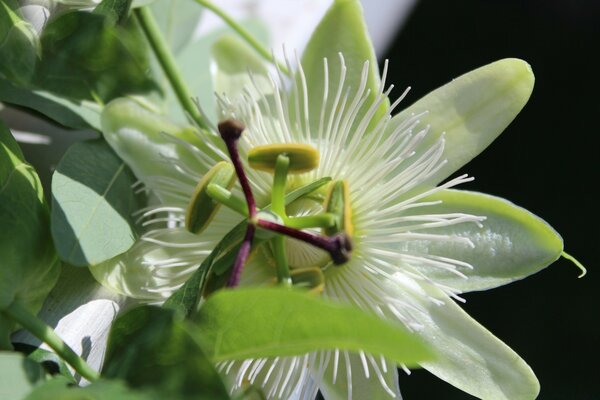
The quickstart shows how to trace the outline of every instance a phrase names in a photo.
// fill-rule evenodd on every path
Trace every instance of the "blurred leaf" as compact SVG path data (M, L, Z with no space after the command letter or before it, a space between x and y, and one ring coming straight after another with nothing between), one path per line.
M114 26L107 16L83 12L66 12L48 23L41 36L42 54L41 62L37 63L36 73L34 82L37 87L65 97L79 99L92 99L96 97L105 102L124 94L148 92L156 87L148 77L148 64L146 56L147 46L134 25L129 25L129 30L121 26Z
M0 61L0 75L4 75L9 79L20 84L25 84L29 83L34 73L35 64L38 57L39 42L34 28L27 22L21 19L19 15L14 11L16 5L14 1L2 1L0 4Z
M170 296L164 304L165 307L172 308L179 311L187 318L191 316L195 311L197 307L204 290L209 274L213 274L219 276L225 276L232 266L246 229L246 222L242 221L224 236L211 253L202 263L183 286ZM287 205L315 191L332 180L328 177L324 177L297 189L287 194L285 198L285 204ZM212 292L222 287L222 285L215 285L207 289ZM219 283L224 284L225 279L218 279ZM270 204L262 209L266 210L270 209ZM255 238L255 247L259 239Z
M0 101L6 103L28 108L40 113L53 120L69 128L81 129L88 128L93 128L97 130L101 130L100 121L100 113L102 109L98 104L87 100L71 100L57 96L46 91L40 90L30 90L13 85L10 81L0 78Z
M93 382L90 386L82 387L70 386L69 381L61 377L57 377L46 382L34 388L23 400L128 400L159 400L150 394L129 389L121 380L101 380Z
M43 301L54 285L60 272L60 265L50 238L48 209L43 194L41 183L35 170L25 161L22 153L7 127L0 120L0 258L1 262L0 275L0 310L8 306L18 297L21 303L31 312L37 313ZM6 320L0 314L0 348L10 348L8 336L14 327L13 323Z
M76 383L76 381L64 360L63 360L54 352L41 348L23 343L15 343L14 346L15 350L26 355L27 359L34 361L42 366L46 372L51 375L59 375L65 378L69 383Z
M120 24L124 22L128 15L132 2L131 0L102 0L100 4L94 9L93 13L105 15L111 23L116 24Z
M43 368L35 362L24 357L22 354L14 352L0 352L0 399L13 400L21 399L35 386L39 383L44 380L45 374Z
M128 250L135 243L136 234L131 215L136 208L136 199L131 187L135 182L135 178L123 161L114 153L104 140L92 140L73 144L59 164L53 176L52 185L52 235L61 259L75 266L86 266L103 262Z
M143 306L134 309L119 317L115 322L110 333L105 363L103 369L103 376L110 378L122 378L132 387L155 393L164 399L230 399L218 374L201 349L176 319L174 311L152 306Z
M194 337L214 362L255 358L299 355L317 350L339 349L385 355L387 359L410 366L431 358L431 354L419 340L402 325L389 322L354 307L327 302L310 294L283 288L255 289L238 288L234 290L223 290L208 298L194 318L196 325L192 330Z
M177 54L191 42L194 36L195 30L199 23L203 8L193 1L187 0L172 0L170 1L156 1L151 5L151 9L162 34L169 45L173 53Z

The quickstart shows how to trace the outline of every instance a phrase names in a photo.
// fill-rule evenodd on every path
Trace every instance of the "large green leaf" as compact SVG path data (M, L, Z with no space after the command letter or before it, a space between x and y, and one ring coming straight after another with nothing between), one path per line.
M50 237L48 209L43 194L41 183L35 170L26 162L16 142L4 124L0 120L0 227L0 258L2 265L0 269L0 310L8 306L17 298L29 311L37 312L43 301L56 282L60 271L60 266ZM0 315L0 348L11 347L7 336L15 326Z
M420 208L420 212L427 214L459 214L463 213L485 217L480 226L474 223L464 223L427 230L431 233L468 238L473 245L439 241L408 241L399 245L410 252L424 253L462 261L470 264L474 269L463 266L457 266L459 272L466 275L466 279L446 269L423 266L420 271L435 282L463 291L483 290L500 286L525 277L536 272L550 264L560 257L563 247L562 240L558 233L543 220L524 209L504 199L479 193L455 190L444 190L433 196L428 197L426 201L435 201L442 200L441 204Z
M301 59L301 63L306 75L309 99L309 112L312 131L317 131L322 107L332 107L335 92L342 72L338 53L342 53L347 70L345 81L345 87L351 89L351 94L355 94L360 86L362 69L365 61L369 62L366 89L371 91L362 109L358 114L358 122L365 113L368 106L374 102L379 93L380 87L380 81L377 60L367 29L363 16L362 8L358 0L335 0L333 4L315 30L308 43ZM322 104L325 82L323 62L324 57L328 60L330 95L327 105ZM389 108L389 103L386 99L381 105L373 118L377 120Z
M218 374L201 349L177 319L173 310L150 306L143 306L134 309L119 317L114 323L110 334L103 374L105 377L123 379L133 388L140 388L147 392L153 392L165 399L229 399L228 394Z
M432 185L437 184L479 154L508 126L525 105L533 91L534 75L528 63L518 59L503 59L471 71L430 93L394 117L388 127L392 129L413 115L420 115L420 127L430 126L429 133L416 149L413 159L417 159L424 153L445 133L445 147L441 158L448 161L427 182Z
M223 290L208 298L194 318L196 325L194 336L214 361L297 355L319 350L338 349L353 351L363 350L375 354L383 354L394 362L412 365L431 358L431 354L421 342L401 325L385 321L356 308L327 302L307 293L282 288L256 289L239 289Z
M42 49L41 59L36 65L34 84L37 89L42 89L61 96L77 99L90 99L99 98L105 102L116 97L133 93L145 93L157 88L148 75L147 47L138 30L113 24L111 18L104 15L85 12L67 12L50 21L45 28L40 38Z
M27 359L31 360L41 365L48 374L55 375L59 375L65 378L69 382L75 384L76 381L65 361L58 356L55 352L38 347L22 343L15 343L14 345L15 351L21 352L27 356Z
M0 76L3 75L9 79L20 84L26 84L30 81L34 74L35 64L38 56L39 48L39 42L34 28L27 22L22 19L15 10L17 5L15 1L2 1L0 4L0 61Z
M137 206L136 199L131 187L135 180L128 168L117 156L103 140L93 140L74 144L67 152L59 164L52 180L53 203L52 212L52 235L60 257L74 266L86 266L102 262L128 250L135 242L136 234L131 215Z
M6 79L0 78L0 101L6 103L28 108L36 112L40 113L64 126L77 129L90 128L100 130L100 114L102 107L97 103L87 100L77 100L64 98L42 90L32 90L19 87L14 85Z
M0 399L11 399L18 400L23 398L27 393L31 391L33 387L45 379L45 373L41 366L35 362L26 358L21 353L7 352L0 352Z

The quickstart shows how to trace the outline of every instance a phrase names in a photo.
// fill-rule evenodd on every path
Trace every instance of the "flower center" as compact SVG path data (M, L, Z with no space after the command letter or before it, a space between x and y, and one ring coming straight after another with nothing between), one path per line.
M273 181L271 193L271 204L261 210L257 208L249 181L244 171L238 148L238 141L245 128L239 121L229 120L219 123L219 131L231 157L231 163L221 162L214 166L198 184L187 211L186 226L191 233L201 233L211 221L221 205L225 205L248 219L247 231L233 266L228 284L231 288L237 286L244 265L252 247L266 245L272 254L276 266L277 280L281 285L306 287L315 291L322 291L324 284L321 268L328 264L343 265L350 260L352 249L351 235L353 231L347 181L331 182L324 202L317 213L289 215L286 206L286 190L288 186L288 175L307 172L319 166L319 152L311 146L302 144L276 144L252 148L248 153L248 163L253 168L273 173ZM328 254L328 259L319 256L314 265L304 265L287 256L291 241L298 241L320 251L315 254ZM239 180L245 199L238 198L230 191L235 174Z

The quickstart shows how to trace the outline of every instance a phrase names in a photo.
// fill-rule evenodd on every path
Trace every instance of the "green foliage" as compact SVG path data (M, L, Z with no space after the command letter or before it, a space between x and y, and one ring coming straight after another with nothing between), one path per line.
M81 12L68 12L59 16L48 23L40 38L42 53L41 60L37 65L34 86L64 97L78 99L91 99L98 98L105 102L124 94L146 92L155 88L147 73L146 45L136 29L129 29L113 25L111 18L104 15Z
M205 399L209 400L229 399L229 396L218 374L199 346L184 328L183 324L177 320L175 311L151 306L143 306L131 310L118 318L113 325L110 335L103 373L104 377L124 379L130 387L143 389L146 393L152 393L162 399Z
M0 120L0 227L0 258L2 262L0 269L0 311L17 299L30 311L36 312L58 278L60 267L49 233L49 215L39 178L33 167L26 163L22 153L10 132ZM0 349L10 347L8 336L14 325L0 314Z
M410 365L429 359L433 356L420 341L401 325L388 322L354 307L331 303L304 292L299 292L285 288L255 289L238 288L234 290L223 290L208 298L194 318L196 325L193 331L196 338L213 361L297 355L319 350L342 349L353 351L364 351L374 354L384 354L389 360Z
M144 392L130 389L121 380L102 380L96 381L89 386L83 387L70 386L68 381L62 377L58 377L47 381L33 389L23 400L128 400L159 400L160 398Z
M92 11L96 14L106 15L107 20L113 24L121 24L125 21L128 16L132 1L130 0L102 0L102 2Z
M43 368L37 363L24 357L22 354L13 352L0 352L0 399L12 399L16 400L21 399L34 387L45 379L45 374Z
M3 75L17 83L24 83L29 82L34 73L35 65L39 50L39 45L36 33L33 27L27 22L21 19L15 10L17 5L15 1L2 1L0 4L0 61L0 77Z
M27 359L31 360L41 365L48 374L53 375L59 375L65 378L69 383L76 383L75 379L64 360L61 359L56 353L42 348L20 343L15 343L14 346L15 350L20 352L26 355Z
M75 143L65 155L59 164L53 176L52 185L52 236L61 259L75 266L85 266L97 264L125 252L133 245L137 236L131 214L139 207L131 187L135 182L135 178L128 168L102 139Z

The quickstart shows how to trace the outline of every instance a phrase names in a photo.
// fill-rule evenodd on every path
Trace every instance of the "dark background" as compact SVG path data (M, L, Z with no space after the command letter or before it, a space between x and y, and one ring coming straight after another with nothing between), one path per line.
M544 218L563 236L566 250L587 266L588 276L577 280L579 270L563 258L543 271L525 280L490 291L467 294L465 310L520 354L534 370L541 383L540 399L600 399L600 302L599 297L600 275L597 271L600 221L598 210L600 112L600 1L552 0L527 1L505 0L421 0L385 57L390 59L391 74L388 80L398 87L413 86L407 104L467 71L501 58L518 57L530 62L536 77L536 85L529 103L517 118L490 148L460 171L476 177L475 181L462 187L505 197ZM401 373L401 390L406 399L468 399L472 398L421 369L408 376Z

